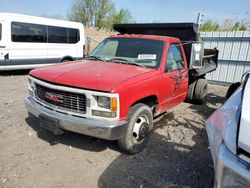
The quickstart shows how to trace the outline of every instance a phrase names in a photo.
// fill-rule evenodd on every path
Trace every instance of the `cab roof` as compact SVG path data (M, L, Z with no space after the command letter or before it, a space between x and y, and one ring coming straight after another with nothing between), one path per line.
M136 34L122 34L117 35L113 35L109 37L112 38L137 38L144 39L159 40L166 41L168 40L181 41L177 38L168 36L152 35Z

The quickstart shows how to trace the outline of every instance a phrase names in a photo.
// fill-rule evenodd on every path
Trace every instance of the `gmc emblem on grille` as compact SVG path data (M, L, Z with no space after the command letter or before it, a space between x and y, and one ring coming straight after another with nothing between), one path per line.
M62 101L63 97L62 96L54 94L55 93L45 92L45 98L49 99L51 101L59 103L63 103L63 99Z

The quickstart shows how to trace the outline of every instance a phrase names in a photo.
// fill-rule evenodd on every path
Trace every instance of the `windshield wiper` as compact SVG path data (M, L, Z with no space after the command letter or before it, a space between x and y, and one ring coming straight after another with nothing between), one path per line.
M107 61L97 56L90 55L92 56L88 56L84 59L88 59L99 60L105 62Z
M127 64L134 65L146 68L146 66L142 65L132 61L130 61L126 59L120 58L114 58L116 57L110 59L107 61L112 62L116 62L124 64Z

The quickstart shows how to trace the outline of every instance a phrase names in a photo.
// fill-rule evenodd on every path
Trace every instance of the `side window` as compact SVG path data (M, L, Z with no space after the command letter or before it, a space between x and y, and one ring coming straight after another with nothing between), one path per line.
M167 63L166 61L165 72L166 72L174 70L176 70L184 68L184 62L182 54L182 51L178 43L174 43L170 45L168 52Z
M48 26L48 42L51 43L67 43L67 28L61 27L52 26Z
M80 39L79 32L79 30L78 29L74 29L68 28L68 43L73 44L77 43Z
M11 37L13 42L29 42L46 43L47 41L47 37L46 26L44 25L32 24L28 23L12 22L11 25Z

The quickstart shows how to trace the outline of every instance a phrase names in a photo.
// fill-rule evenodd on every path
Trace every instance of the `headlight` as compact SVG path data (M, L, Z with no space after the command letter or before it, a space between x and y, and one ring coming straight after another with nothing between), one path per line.
M35 89L35 85L33 81L33 79L32 81L29 77L28 79L29 83L29 88L33 90Z
M118 108L118 98L116 97L98 96L94 96L94 97L96 101L96 107L92 108L92 114L93 116L97 116L109 118L115 118L117 116Z
M100 96L95 97L97 98L97 103L99 107L103 108L110 109L110 97Z
M35 85L33 81L33 79L32 81L29 77L28 79L29 84L28 89L29 87L29 92L30 96L34 96Z
M114 97L109 98L111 97L101 96L96 96L97 103L99 107L107 109L111 111L112 112L116 112L117 110L117 99L118 98Z

